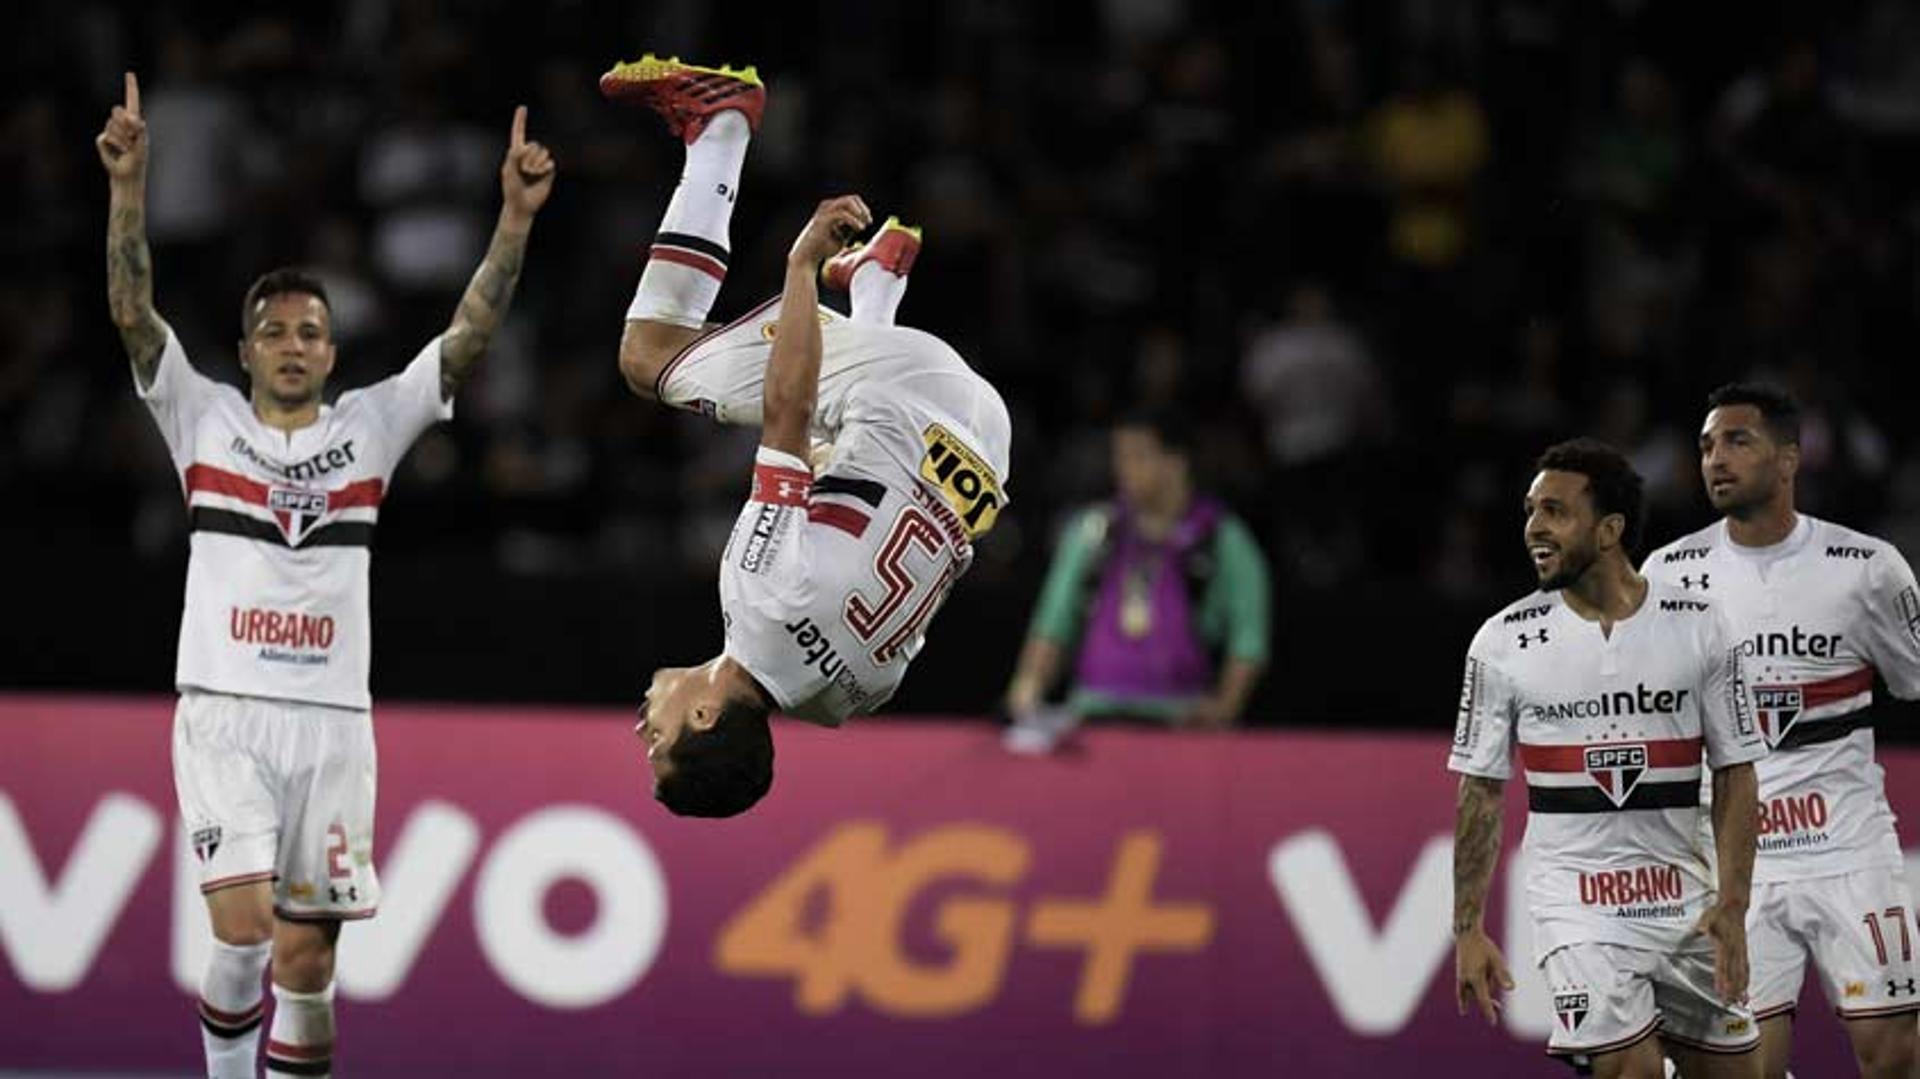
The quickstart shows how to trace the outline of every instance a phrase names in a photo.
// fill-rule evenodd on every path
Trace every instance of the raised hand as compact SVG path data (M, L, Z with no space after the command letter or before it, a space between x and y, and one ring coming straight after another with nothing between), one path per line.
M137 77L129 70L124 77L124 102L113 108L103 130L95 139L96 148L102 163L112 181L121 183L136 182L144 180L147 157L146 128L140 110L140 97Z
M817 267L819 263L838 253L860 232L872 224L872 213L859 195L846 195L821 202L790 250L789 262Z
M501 170L502 191L506 209L529 219L543 206L551 191L556 173L556 164L550 151L542 143L527 141L525 132L528 109L524 106L517 106L512 121L509 145Z

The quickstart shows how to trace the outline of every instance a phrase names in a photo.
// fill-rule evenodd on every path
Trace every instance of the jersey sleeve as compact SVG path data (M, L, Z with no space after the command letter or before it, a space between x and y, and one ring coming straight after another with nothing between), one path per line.
M807 586L809 553L806 531L812 476L806 462L797 456L761 445L757 450L749 496L731 534L722 567L736 581L742 595L752 607L770 616L778 616Z
M1903 699L1920 698L1920 595L1912 568L1900 552L1889 544L1869 563L1863 600L1863 649L1872 665L1880 672L1892 693Z
M1701 723L1707 766L1716 769L1752 761L1766 755L1767 745L1756 723L1742 658L1734 636L1729 629L1723 612L1716 608L1705 623L1702 646L1703 675L1699 686Z
M1270 589L1268 568L1264 557L1246 525L1230 516L1220 524L1216 548L1220 573L1216 586L1225 588L1227 619L1226 652L1229 657L1261 665L1268 659L1270 638Z
M1512 683L1495 663L1484 627L1471 644L1466 660L1457 717L1448 766L1454 772L1505 781L1512 774L1511 751L1520 706Z
M192 449L192 431L214 396L223 389L220 383L206 377L193 367L172 328L164 323L165 343L151 384L142 385L137 370L133 375L136 393L152 414L177 466L187 465Z
M454 409L451 399L443 397L441 390L441 351L443 336L436 336L428 342L402 371L362 389L343 395L338 407L343 410L357 406L375 411L383 435L380 444L390 448L392 456L384 465L389 474L414 441L432 424L452 419Z
M1078 513L1061 535L1029 626L1028 637L1064 645L1071 643L1081 630L1080 621L1085 615L1082 603L1083 583L1090 569L1089 562L1098 547L1108 519L1105 509L1098 507Z

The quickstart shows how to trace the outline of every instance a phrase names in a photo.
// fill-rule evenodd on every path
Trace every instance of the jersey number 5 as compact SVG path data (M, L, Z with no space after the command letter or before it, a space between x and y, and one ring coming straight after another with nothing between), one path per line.
M936 521L919 510L910 506L903 508L875 556L872 569L885 590L875 602L856 592L848 595L843 612L847 626L863 644L871 644L922 585L906 563L909 552L917 550L937 562L949 543ZM871 651L875 664L884 664L897 656L903 647L916 638L943 601L954 576L954 561L947 557L937 578L908 616Z

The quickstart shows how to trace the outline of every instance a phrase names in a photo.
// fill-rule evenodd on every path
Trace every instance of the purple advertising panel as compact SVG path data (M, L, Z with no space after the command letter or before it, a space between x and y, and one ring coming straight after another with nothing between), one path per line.
M676 820L651 802L629 715L618 711L396 706L379 709L381 914L344 929L339 966L339 1066L345 1075L653 1075L1174 1076L1555 1074L1541 1050L1553 1019L1529 954L1512 864L1524 812L1512 791L1506 852L1488 921L1522 981L1499 1026L1457 1016L1451 996L1450 847L1454 781L1445 771L1446 732L1409 737L1257 732L1216 737L1122 730L1089 732L1050 757L1012 756L988 723L869 720L838 732L780 724L776 787L751 815L725 822ZM0 696L0 1068L193 1073L201 1052L193 999L208 939L191 850L177 822L169 762L170 699ZM1801 1074L1844 1074L1849 1066L1836 1024L1814 989L1799 1022ZM1896 812L1920 813L1920 752L1883 753Z

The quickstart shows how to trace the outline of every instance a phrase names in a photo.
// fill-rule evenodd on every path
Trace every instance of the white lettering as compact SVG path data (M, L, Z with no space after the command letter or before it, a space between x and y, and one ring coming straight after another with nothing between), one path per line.
M530 813L498 839L479 873L473 912L482 952L501 979L525 997L555 1009L596 1007L627 991L648 969L658 953L667 925L667 892L663 873L650 849L622 820L594 807L562 804ZM542 903L549 889L564 879L577 879L593 890L598 910L593 925L571 938L555 932L546 919Z
M1438 835L1425 845L1381 932L1375 933L1369 919L1368 906L1355 885L1337 841L1325 830L1311 829L1292 836L1273 847L1268 859L1269 877L1305 949L1345 1025L1358 1034L1378 1036L1395 1034L1409 1021L1451 949L1447 915L1451 898L1451 837Z
M160 817L138 797L113 791L98 801L56 880L45 873L11 800L0 792L0 880L8 883L0 892L0 945L23 984L40 992L65 992L82 983L96 955L145 872L160 839Z

